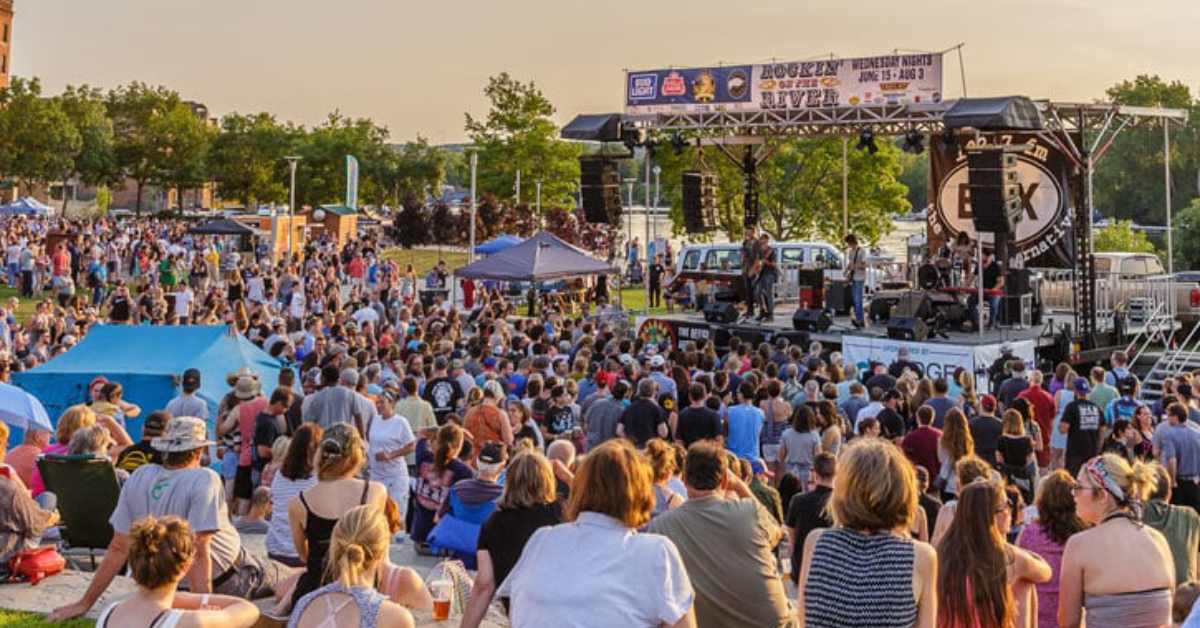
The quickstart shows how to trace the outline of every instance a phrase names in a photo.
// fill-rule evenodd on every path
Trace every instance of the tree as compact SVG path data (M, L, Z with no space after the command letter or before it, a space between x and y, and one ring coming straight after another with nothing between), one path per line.
M227 199L236 199L249 209L260 203L286 203L289 197L289 168L285 159L295 148L304 131L290 124L280 124L273 115L265 112L250 115L232 114L223 118L220 131L213 140L208 159L210 176L218 183L220 196Z
M1099 252L1135 252L1158 253L1157 248L1148 238L1145 232L1133 229L1133 221L1123 220L1117 220L1094 232L1094 249Z
M930 187L930 158L928 153L916 154L901 152L899 156L901 167L901 174L896 178L908 188L907 198L913 210L919 210L928 207L930 203L929 193Z
M298 152L302 158L298 165L297 178L297 204L301 206L344 202L346 190L346 155L354 156L360 164L360 178L359 197L365 199L378 197L376 176L379 161L385 160L390 149L387 145L388 131L366 118L351 119L335 112L329 115L323 124L311 130L300 144Z
M1105 216L1128 219L1140 224L1165 225L1163 134L1161 124L1154 123L1126 129L1118 136L1110 149L1097 164L1093 187L1096 206ZM1139 75L1136 79L1123 81L1109 88L1106 93L1113 102L1130 105L1189 109L1191 120L1200 115L1200 101L1194 100L1188 87L1180 81L1168 82L1158 76ZM1200 129L1193 123L1183 129L1173 126L1171 130L1171 172L1173 205L1182 205L1180 198L1186 199L1200 192L1197 188L1197 172L1200 167Z
M411 200L424 201L430 194L436 198L441 196L441 188L446 176L446 152L430 145L426 139L419 137L414 141L391 146L391 150L385 152L370 171L370 176L378 183L373 199L376 204L383 205L389 202L397 206Z
M66 192L66 184L73 179L86 185L98 186L116 182L117 176L113 125L108 116L102 91L85 85L77 87L68 86L58 99L63 111L80 137L79 149L70 155L71 164L62 177L64 186L63 209L66 210L68 199Z
M30 188L43 186L60 178L74 166L72 157L82 148L82 139L64 110L59 99L42 97L40 81L14 78L11 84L0 91L0 171L17 181L23 193Z
M149 135L156 148L154 159L155 167L154 181L165 187L175 188L180 214L183 210L183 190L199 187L207 181L206 160L214 133L207 121L196 116L191 107L182 102L163 114L152 118L149 127Z
M398 244L406 249L429 243L432 238L430 227L430 213L423 203L413 201L406 202L394 221L394 237Z
M448 205L444 202L438 201L433 205L430 221L430 229L433 241L439 245L452 245L461 243L463 234L456 216L452 214Z
M181 102L178 94L163 87L151 87L137 81L109 91L106 98L106 105L114 130L114 151L117 170L121 176L133 180L137 189L136 212L141 212L144 187L155 180L161 171L158 159L162 156L151 130L152 121L175 109Z
M1173 240L1176 269L1200 269L1200 198L1194 198L1189 205L1175 214L1174 225L1175 232Z
M517 170L521 171L522 186L530 192L522 192L522 201L533 199L536 182L541 180L541 203L543 208L573 205L572 196L579 178L579 145L558 139L558 128L551 117L556 110L534 82L522 83L505 72L490 78L484 92L491 105L486 118L479 120L467 113L465 128L468 136L479 149L478 189L501 198L512 198Z

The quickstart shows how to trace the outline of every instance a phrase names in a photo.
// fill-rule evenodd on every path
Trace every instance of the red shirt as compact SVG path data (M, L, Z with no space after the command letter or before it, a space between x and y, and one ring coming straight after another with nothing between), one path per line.
M939 429L928 426L920 426L905 436L902 441L901 448L912 462L923 467L927 470L931 484L938 475L941 466L937 454L937 448L941 433Z
M64 276L69 273L70 263L70 255L65 249L59 248L54 254L52 258L53 268L53 274L56 276Z
M1042 451L1038 453L1039 467L1048 465L1050 456L1049 445L1050 438L1054 425L1054 419L1057 410L1055 400L1046 390L1041 387L1030 386L1016 396L1019 398L1026 399L1033 408L1034 419L1042 430Z
M347 271L350 276L360 280L364 275L365 265L361 257L354 257L347 265Z
M252 458L251 453L253 446L256 419L258 414L267 408L269 402L267 398L261 395L251 399L240 402L237 407L238 413L238 424L241 435L239 458L239 466L247 467L251 466Z

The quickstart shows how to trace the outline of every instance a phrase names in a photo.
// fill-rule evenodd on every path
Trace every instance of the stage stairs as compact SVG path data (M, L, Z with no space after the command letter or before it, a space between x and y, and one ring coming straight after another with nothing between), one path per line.
M1132 358L1147 358L1157 354L1153 364L1142 378L1139 399L1149 404L1161 398L1163 381L1184 372L1200 369L1200 332L1200 325L1195 325L1182 341L1174 341L1169 338L1165 344L1166 349L1153 353L1144 346ZM1131 364L1137 365L1137 359L1131 359Z

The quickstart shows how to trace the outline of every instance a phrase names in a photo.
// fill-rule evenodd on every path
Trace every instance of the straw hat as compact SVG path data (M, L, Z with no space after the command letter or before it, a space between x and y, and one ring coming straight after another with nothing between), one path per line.
M207 430L205 422L201 418L183 416L174 418L167 423L164 435L151 440L151 446L158 451L166 453L190 451L215 444L214 441L207 440Z
M255 398L259 393L259 383L255 378L243 376L238 379L236 384L234 393L236 398L240 400L245 400Z

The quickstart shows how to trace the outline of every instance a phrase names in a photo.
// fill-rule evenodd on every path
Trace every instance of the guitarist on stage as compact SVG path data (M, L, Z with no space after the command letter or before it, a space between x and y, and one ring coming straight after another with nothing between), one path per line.
M854 314L852 321L855 327L860 328L864 326L864 287L866 276L866 253L859 244L857 237L852 233L845 236L844 243L847 247L845 277L851 285Z
M772 251L770 247L768 234L763 232L758 239L759 263L760 268L755 283L756 298L762 308L762 312L758 320L765 322L773 321L774 299L774 286L778 276L778 268Z
M756 282L761 265L761 260L756 228L752 226L747 227L741 250L741 280L742 284L739 291L746 305L745 319L753 318L756 298Z

